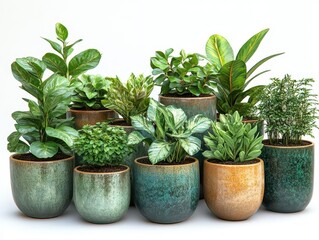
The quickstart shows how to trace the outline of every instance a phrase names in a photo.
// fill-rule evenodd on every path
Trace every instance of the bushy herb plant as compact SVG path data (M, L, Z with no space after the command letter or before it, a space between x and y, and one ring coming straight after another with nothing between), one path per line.
M128 136L129 144L133 145L138 144L141 142L145 142L149 145L148 153L149 161L153 164L163 161L170 163L183 161L187 154L191 156L197 153L201 147L201 140L193 135L197 133L202 133L210 127L211 120L201 115L194 116L187 120L187 117L183 110L172 105L168 106L165 106L156 101L151 99L147 112L147 116L141 115L132 116L132 126L136 129Z
M242 118L237 111L232 114L220 115L220 122L212 122L212 133L208 133L208 136L204 136L204 140L208 149L202 153L206 158L211 159L215 159L225 161L241 162L256 159L261 153L263 136L256 136L257 126L252 128L250 123L243 123Z
M199 63L202 59L199 55L195 54L186 54L184 50L180 51L180 55L176 57L170 56L173 52L172 47L164 52L160 51L156 51L156 55L153 57L151 57L151 66L153 70L152 73L157 76L154 83L158 86L161 86L161 95L173 94L182 95L186 94L190 94L193 96L199 96L202 94L212 94L215 85L214 78L215 78L212 74L212 67L209 63L202 67Z
M150 97L149 97L154 87L153 79L149 76L145 77L142 74L138 76L131 74L127 82L123 83L118 77L114 78L108 78L111 82L111 87L110 87L106 96L102 103L104 107L115 111L122 116L125 121L129 124L131 124L131 116L141 114L145 114L149 105Z
M275 78L271 78L272 82L265 88L259 107L260 115L266 122L266 130L270 143L274 145L300 145L302 142L302 136L308 135L312 137L312 131L314 127L317 127L316 122L318 118L318 110L317 106L318 104L317 95L312 92L312 84L314 80L310 78L306 78L298 80L292 79L290 75L285 75L283 79Z
M74 149L75 153L82 157L82 164L92 166L114 166L119 165L124 163L125 157L131 153L131 149L128 145L128 141L126 132L122 127L118 127L110 126L105 122L101 123L97 123L96 125L85 125L79 132L79 137L75 139L74 145Z

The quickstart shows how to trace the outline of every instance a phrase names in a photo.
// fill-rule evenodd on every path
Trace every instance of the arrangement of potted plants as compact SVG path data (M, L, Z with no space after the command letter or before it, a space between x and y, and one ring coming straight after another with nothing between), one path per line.
M269 210L279 212L296 212L305 209L311 200L313 189L314 165L314 143L301 139L306 135L312 136L312 131L316 124L318 117L318 104L317 95L312 93L312 87L313 79L309 79L293 80L290 75L285 75L283 79L276 78L272 78L272 82L265 88L259 107L261 117L266 120L266 131L269 139L263 141L264 147L261 155L265 162L265 194L263 202L264 206Z
M245 220L254 214L259 208L262 202L264 191L264 164L262 160L257 157L261 154L263 136L256 136L257 126L252 128L251 123L242 123L242 118L237 111L232 114L220 115L220 122L212 122L212 132L203 138L208 148L203 154L207 158L204 162L204 198L206 203L209 208L217 217L227 220Z
M110 223L118 221L124 216L128 209L130 201L130 171L128 166L123 165L125 156L129 154L131 150L127 143L127 135L123 128L110 126L105 122L94 125L85 125L79 132L79 137L75 140L74 147L75 152L82 158L82 166L79 166L74 169L74 200L75 206L80 215L86 220L93 223Z
M129 135L129 144L138 144L145 141L149 146L148 155L134 160L134 168L135 204L143 216L152 222L163 223L174 223L183 221L190 217L196 208L199 200L199 164L197 159L191 156L195 154L200 150L201 142L199 138L192 136L196 133L201 133L207 130L210 125L211 120L201 115L194 116L187 120L187 116L183 110L172 105L166 107L151 98L146 117L142 114L131 117L132 125L136 130Z
M35 100L24 98L28 105L28 111L16 111L11 115L16 122L15 126L16 130L8 136L8 142L7 149L11 152L17 153L10 156L10 167L12 194L15 202L18 207L25 215L36 218L48 218L55 217L63 213L71 201L72 197L72 173L74 165L74 158L71 149L74 139L79 133L71 127L73 124L72 119L65 119L65 115L67 111L73 91L67 78L54 74L44 80L43 75L47 66L41 60L31 57L17 59L12 63L11 67L13 75L21 84L21 88L27 92Z

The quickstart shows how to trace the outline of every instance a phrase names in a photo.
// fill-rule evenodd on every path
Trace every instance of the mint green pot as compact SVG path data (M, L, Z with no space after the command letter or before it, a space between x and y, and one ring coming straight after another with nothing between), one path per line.
M61 215L67 208L71 202L72 198L73 178L74 158L73 156L65 159L50 161L36 161L20 160L15 157L19 154L10 155L10 164L11 186L14 200L18 208L26 215L33 218L52 218Z
M118 221L125 215L129 207L130 201L130 168L125 165L126 169L121 171L116 172L100 173L86 172L79 170L80 166L79 166L74 169L74 201L76 209L82 218L91 223L110 223Z

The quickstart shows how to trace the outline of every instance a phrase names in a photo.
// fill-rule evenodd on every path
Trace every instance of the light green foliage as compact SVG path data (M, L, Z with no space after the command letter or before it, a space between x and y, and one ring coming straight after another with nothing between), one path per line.
M145 77L142 74L138 76L131 74L127 82L123 84L118 77L114 78L106 78L111 81L111 86L109 89L105 99L101 103L107 108L115 111L121 115L128 124L132 123L130 117L139 114L145 114L148 107L150 98L149 97L154 87L153 79L149 76Z
M21 84L21 88L31 95L35 100L24 98L28 105L29 111L16 111L11 115L16 122L15 127L17 130L9 135L7 149L11 152L23 153L30 152L38 158L49 158L57 154L59 150L68 155L72 155L71 147L72 147L74 138L77 136L78 132L72 128L72 119L64 119L70 103L73 90L69 85L69 80L55 73L45 80L42 79L46 66L41 60L30 57L17 59L12 63L11 68L13 75Z
M127 135L125 131L122 127L118 127L110 126L105 122L101 123L97 123L96 125L85 125L79 132L79 137L75 140L74 145L74 150L78 155L82 157L82 164L94 166L98 166L117 165L123 164L125 157L131 154L132 148L128 146L128 142Z
M261 153L263 136L256 135L257 129L256 125L253 129L250 123L247 124L242 122L242 118L237 111L232 114L220 115L220 122L212 122L212 133L208 133L208 136L204 136L204 140L209 150L204 151L203 154L206 158L211 159L216 159L224 161L228 161L241 162L251 160L257 158Z
M248 70L246 64L256 51L264 37L270 29L264 29L250 38L239 50L235 59L232 47L224 37L216 34L211 36L206 43L206 56L217 73L217 91L215 94L218 100L217 103L217 109L220 114L239 112L239 114L245 117L251 117L255 105L259 102L261 93L263 91L264 85L260 85L248 88L249 83L258 76L270 70L263 71L252 76L253 73L265 62L272 58L284 53L275 54L262 59L255 64ZM249 98L245 102L244 101L245 98Z
M215 86L214 80L215 76L211 74L213 73L212 65L207 63L205 66L201 66L199 63L202 59L199 55L195 54L187 54L182 50L179 56L175 57L171 56L173 49L168 49L164 52L156 51L156 56L151 58L151 66L153 70L153 75L158 75L155 80L155 84L161 87L161 95L170 94L177 94L181 95L186 94L191 94L195 96L198 96L202 94L212 94Z
M187 154L191 156L195 154L200 150L201 142L198 138L192 135L205 132L210 127L211 120L201 115L194 116L187 120L187 117L183 110L172 105L166 107L155 100L151 99L147 112L147 116L143 116L142 114L131 117L132 121L132 125L136 130L129 135L129 144L134 145L144 141L150 145L148 152L149 159L152 164L155 164L162 161L166 161L170 163L183 161Z
M68 31L66 27L60 23L56 23L55 27L57 40L61 43L47 39L48 38L42 38L50 44L54 51L59 54L51 53L47 53L42 57L42 61L47 65L47 68L56 73L69 79L70 80L75 78L86 71L94 68L98 65L101 58L101 55L99 51L95 49L88 49L77 54L69 62L68 58L73 52L74 45L82 41L82 38L72 43L67 42L68 35Z
M318 118L318 111L317 106L318 104L317 95L312 93L312 87L313 79L306 79L296 80L292 79L290 75L285 75L283 79L275 78L271 78L272 82L265 88L259 107L261 117L266 121L267 125L266 131L268 135L271 144L289 145L296 144L301 144L302 136L308 135L312 137L312 131L315 126L316 128L316 121Z
M100 109L104 109L104 108L101 102L105 97L110 87L111 81L101 76L97 75L89 75L83 74L78 77L72 80L71 84L74 88L75 94L72 98L72 102L71 107L75 109L84 109L88 110L93 109L97 110Z

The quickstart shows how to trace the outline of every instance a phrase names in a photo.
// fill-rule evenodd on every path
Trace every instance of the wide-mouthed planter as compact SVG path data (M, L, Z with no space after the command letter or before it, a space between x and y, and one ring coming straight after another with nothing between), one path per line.
M91 223L110 223L118 221L125 215L128 209L130 201L130 170L128 166L122 165L123 169L115 172L90 172L81 170L81 166L76 167L74 170L74 201L76 209L82 218Z
M314 144L308 141L304 141L302 146L276 146L268 144L268 140L264 140L264 145L261 156L264 160L265 164L265 193L263 201L263 205L269 210L277 212L288 213L301 211L305 209L311 200L313 191L314 175Z
M11 185L14 201L21 212L30 217L37 218L52 218L61 215L69 205L72 199L73 177L74 157L66 157L65 159L44 161L30 160L19 160L22 159L29 159L25 157L28 154L15 154L10 156L10 163Z
M256 162L237 165L217 163L206 160L204 162L204 198L207 205L214 215L221 219L234 221L247 219L253 215L259 208L262 202L264 191L264 164L262 160L258 158Z
M174 223L181 222L189 218L193 213L197 206L199 198L199 164L197 158L188 157L186 163L173 165L154 165L150 164L147 157L142 157L135 160L134 165L135 204L142 215L150 221L158 223Z

